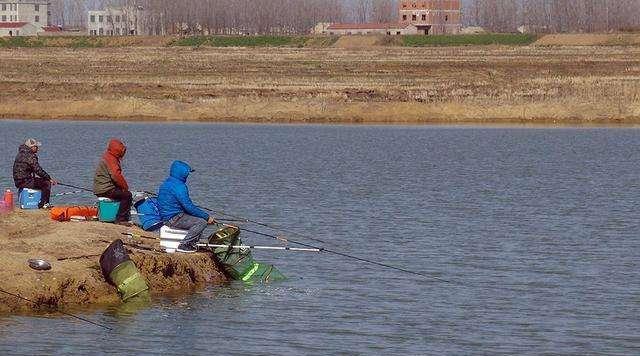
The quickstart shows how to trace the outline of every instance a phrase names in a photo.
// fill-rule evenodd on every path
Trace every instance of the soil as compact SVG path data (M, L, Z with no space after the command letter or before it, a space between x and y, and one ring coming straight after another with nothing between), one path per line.
M168 121L219 121L317 123L518 123L537 124L640 123L640 46L536 46L480 46L413 48L378 46L363 48L200 48L172 47L57 48L6 48L0 52L0 118L21 119L132 120ZM341 43L346 47L360 43Z
M136 228L129 228L117 225L90 221L76 222L57 222L50 219L46 210L17 210L0 216L0 260L2 264L0 271L0 286L5 291L17 294L36 303L30 303L0 292L0 313L17 313L49 311L61 308L120 303L116 288L106 282L100 270L99 256L113 240L122 239L125 243L131 258L147 281L152 296L180 291L188 291L214 283L223 283L228 280L215 263L210 253L182 254L168 254L161 252L158 240L125 237L122 232L134 232L145 236L150 234ZM39 258L51 262L52 270L38 271L29 267L28 259Z
M544 36L535 42L534 45L543 46L636 46L640 45L640 33L623 33L601 34L553 34Z

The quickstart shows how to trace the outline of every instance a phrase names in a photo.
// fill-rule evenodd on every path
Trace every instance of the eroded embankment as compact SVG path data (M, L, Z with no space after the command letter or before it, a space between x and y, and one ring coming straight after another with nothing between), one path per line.
M152 295L156 295L201 287L209 283L221 283L227 280L213 260L211 254L201 253L187 255L181 254L167 254L160 252L158 241L128 238L120 233L138 229L96 222L71 222L61 223L50 220L46 211L16 211L9 214L0 215L0 262L0 288L36 302L30 303L0 292L0 312L13 313L47 310L54 308L100 304L121 303L115 288L108 284L103 277L99 265L99 256L113 240L121 238L126 244L131 258L147 281ZM48 271L37 271L30 268L27 262L30 258L42 258L52 263L52 269Z

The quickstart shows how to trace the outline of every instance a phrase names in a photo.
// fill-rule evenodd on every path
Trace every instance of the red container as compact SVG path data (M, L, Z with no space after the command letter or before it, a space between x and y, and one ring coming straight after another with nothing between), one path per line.
M7 209L12 210L14 205L14 198L13 193L10 189L6 189L3 200L5 204L4 204Z

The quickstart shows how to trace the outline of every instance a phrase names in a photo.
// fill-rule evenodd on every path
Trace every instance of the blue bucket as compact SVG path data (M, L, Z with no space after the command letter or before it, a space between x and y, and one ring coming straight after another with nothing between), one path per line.
M116 202L112 200L105 198L100 198L98 204L98 215L99 221L104 222L115 222L118 211L119 210L120 202Z
M37 209L41 199L42 194L40 190L37 190L25 188L20 191L19 198L19 205L21 209Z

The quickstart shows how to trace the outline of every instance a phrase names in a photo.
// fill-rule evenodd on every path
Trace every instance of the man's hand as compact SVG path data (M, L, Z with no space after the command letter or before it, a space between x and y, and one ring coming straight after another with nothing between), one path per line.
M210 216L207 222L209 225L216 224L217 224L217 221L211 216Z
M58 184L58 181L52 178L51 180L50 178L50 182L52 186L54 186Z

